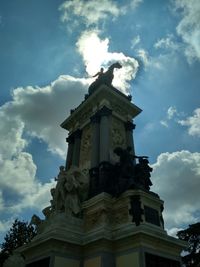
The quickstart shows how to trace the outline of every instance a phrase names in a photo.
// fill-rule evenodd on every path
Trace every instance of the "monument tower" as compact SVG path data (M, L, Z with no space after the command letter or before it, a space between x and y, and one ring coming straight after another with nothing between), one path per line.
M152 170L148 163L147 157L137 155L134 147L133 134L135 127L133 120L142 110L133 103L130 96L127 96L112 86L113 72L114 68L121 68L120 63L115 63L104 73L100 73L96 81L90 85L88 92L84 100L76 109L72 110L70 115L60 126L68 131L68 148L65 166L61 166L57 179L57 186L51 190L52 199L51 205L43 210L45 217L44 221L35 215L32 218L32 223L36 225L38 234L30 243L17 250L24 256L27 267L41 266L58 267L152 267L180 267L180 253L184 246L182 242L168 235L164 229L163 210L163 202L158 195L150 190L152 184L150 178Z

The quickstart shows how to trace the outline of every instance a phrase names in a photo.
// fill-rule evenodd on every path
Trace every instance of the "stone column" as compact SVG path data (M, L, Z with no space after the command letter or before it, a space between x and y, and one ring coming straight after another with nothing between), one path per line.
M67 143L68 141L68 149L66 161L66 167L65 165L66 170L68 170L72 164L73 153L74 143L74 137L75 136L71 135L67 138L66 139Z
M80 151L81 141L81 137L82 131L79 129L75 131L74 134L74 145L73 154L72 161L72 165L79 166Z
M128 121L125 123L126 137L127 143L127 147L131 147L131 154L135 155L135 150L133 136L133 130L134 130L136 125L131 122L132 121Z
M109 142L110 137L110 133L109 117L112 112L110 109L105 106L99 111L100 118L101 116L100 125L100 163L103 162L109 162L109 150L110 142Z
M100 124L100 118L97 112L95 115L91 117L92 131L92 136L91 145L92 149L91 154L91 168L93 168L98 167L99 163L99 156L100 150L99 146L100 138L100 127L99 122Z
M100 132L100 118L97 111L97 113L93 116L91 118L92 129L91 152L91 169L89 170L90 178L89 193L89 197L92 197L98 194L99 178L99 156L100 150L99 146Z
M100 118L101 116L100 123L100 153L99 176L98 189L98 193L103 192L108 192L108 194L110 189L109 187L111 166L110 165L110 158L109 154L110 148L110 124L109 126L110 121L109 119L112 112L110 109L105 106L99 111Z

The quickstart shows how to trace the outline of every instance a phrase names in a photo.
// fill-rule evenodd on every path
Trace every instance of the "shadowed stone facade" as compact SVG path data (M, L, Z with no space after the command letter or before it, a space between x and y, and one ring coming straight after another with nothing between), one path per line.
M151 168L148 164L147 157L138 157L135 151L133 135L135 127L133 120L142 110L131 102L130 98L111 86L102 84L98 87L94 87L84 100L61 125L68 133L68 148L65 168L61 167L58 175L56 188L51 190L52 198L50 206L44 209L45 219L42 220L36 216L33 222L38 230L38 234L31 243L20 248L18 250L25 258L26 266L71 267L160 267L168 266L175 267L180 266L180 252L184 247L184 243L172 237L168 236L164 228L164 221L162 215L164 204L158 195L150 190L151 183L150 178Z

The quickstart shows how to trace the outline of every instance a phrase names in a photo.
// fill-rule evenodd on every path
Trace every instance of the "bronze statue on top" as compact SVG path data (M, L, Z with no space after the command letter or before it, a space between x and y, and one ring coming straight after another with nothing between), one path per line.
M91 94L95 91L95 89L98 87L102 84L104 84L108 86L111 86L113 78L114 78L113 72L115 68L122 68L121 64L117 62L110 66L106 72L102 72L105 70L102 68L101 68L100 72L99 72L92 77L94 77L98 76L98 78L90 85L88 90L90 95Z

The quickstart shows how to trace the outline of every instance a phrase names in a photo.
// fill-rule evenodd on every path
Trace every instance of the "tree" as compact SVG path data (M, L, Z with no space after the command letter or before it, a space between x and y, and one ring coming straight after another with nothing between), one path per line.
M15 220L12 225L12 226L4 238L4 242L0 245L1 250L0 255L0 267L2 266L4 261L11 255L14 250L21 246L30 242L32 238L36 235L36 231L33 226L28 224L28 222L20 221L17 219L15 219Z
M185 230L179 231L177 234L178 238L180 239L188 242L188 246L185 251L186 253L187 254L183 256L182 259L183 262L186 267L200 267L200 222L196 223L188 226L190 227Z

